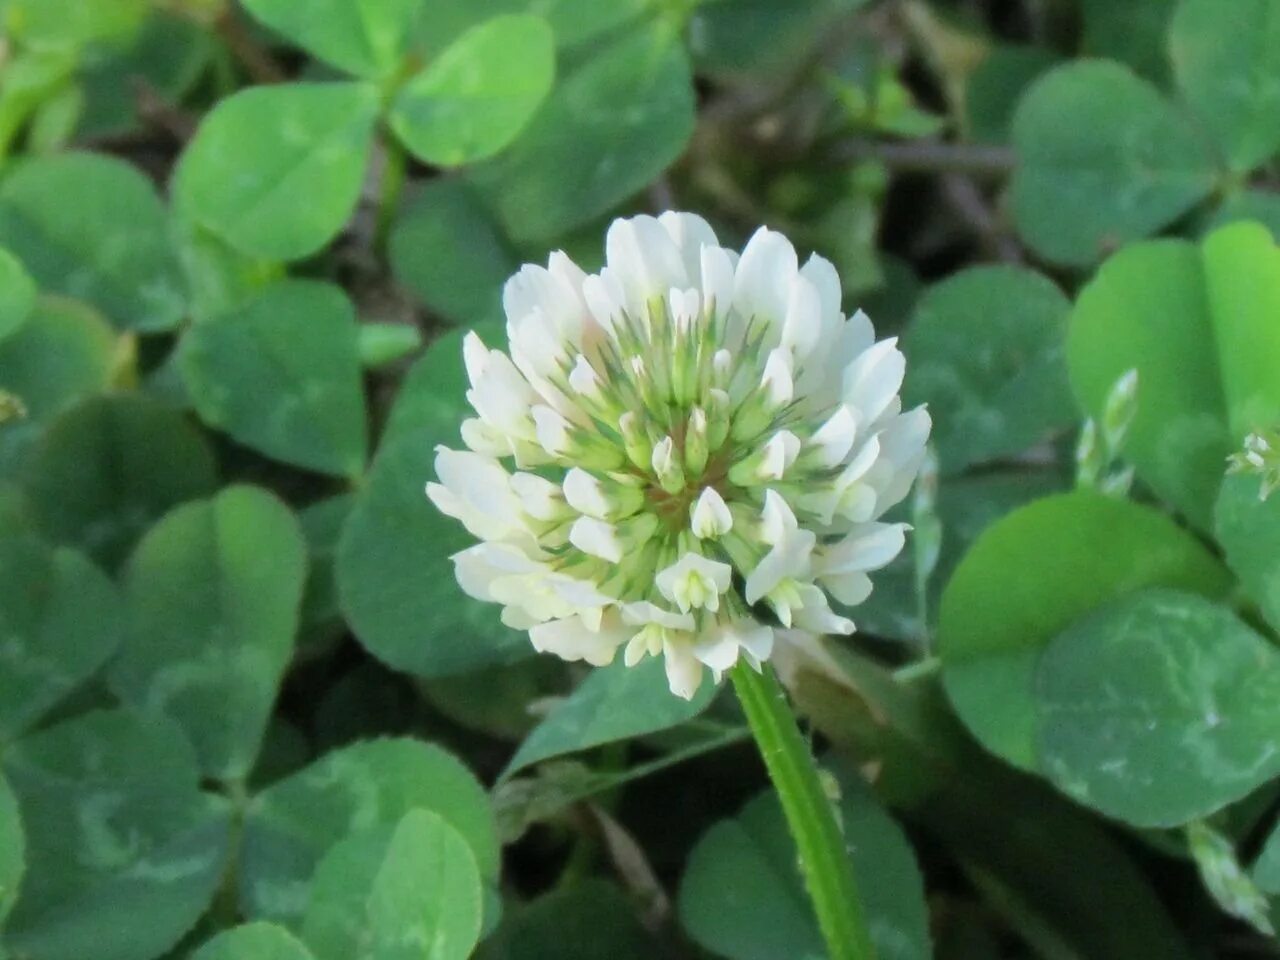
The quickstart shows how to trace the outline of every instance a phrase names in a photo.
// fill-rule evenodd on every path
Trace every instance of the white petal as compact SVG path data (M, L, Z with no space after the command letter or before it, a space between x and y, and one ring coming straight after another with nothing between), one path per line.
M676 246L680 254L689 284L696 282L700 275L702 248L707 247L716 247L718 243L715 233L707 222L700 216L690 213L667 211L657 218Z
M636 316L640 315L651 297L666 294L672 287L687 288L692 280L687 276L680 251L666 230L657 219L645 214L631 218L615 220L608 229L606 240L606 259L609 269L614 272L626 295L627 306Z
M587 554L615 563L619 563L623 555L622 543L614 526L604 521L584 515L576 520L570 529L569 540L577 548Z
M463 349L464 363L470 384L474 387L481 378L488 363L489 351L479 336L473 331L469 331L463 338Z
M820 634L832 633L846 635L853 633L855 628L852 621L831 611L825 593L819 588L811 584L804 584L797 587L802 600L802 605L792 611L795 625L801 629Z
M664 645L664 659L666 672L670 689L676 695L687 700L692 699L701 681L702 665L693 655L689 645L667 641Z
M855 359L874 344L875 334L871 321L864 312L859 311L848 320L835 326L830 342L824 341L822 348L823 364L821 375L816 377L813 383L806 383L807 391L811 396L816 409L824 409L842 398L843 385L845 372Z
M823 332L823 322L822 305L818 292L813 285L800 275L792 280L782 332L781 345L792 352L799 361L807 358L821 340Z
M714 671L717 675L731 668L737 661L740 648L736 638L725 631L715 631L700 638L693 644L692 651L695 658Z
M548 652L570 661L583 660L597 666L604 666L612 661L618 647L630 639L631 633L624 628L605 627L593 632L578 615L533 626L529 631L532 644L539 652Z
M524 572L532 571L536 565L516 549L492 542L482 542L451 556L454 565L456 578L463 592L475 599L486 602L495 602L491 588L497 578L511 575L513 562L524 561Z
M464 444L473 452L495 459L511 455L513 451L513 439L479 418L466 418L460 426L460 434Z
M570 506L581 513L601 520L606 519L611 509L600 480L590 473L575 466L567 472L563 484L564 497Z
M707 589L715 599L728 590L731 584L732 568L727 564L715 561L693 552L686 552L677 562L658 572L654 581L655 585L667 600L676 603L686 614L691 606L688 597L690 580L695 581L703 589ZM718 601L698 605L713 611L718 609Z
M576 608L590 608L599 609L613 602L614 598L601 593L594 583L565 574L556 573L547 577L547 585L559 597Z
M478 379L467 393L467 399L482 419L503 433L527 439L532 438L529 421L529 407L535 396L526 379L505 353L494 350L489 352Z
M931 420L926 408L920 407L896 418L876 436L880 445L880 456L868 473L867 483L873 485L877 491L874 515L881 516L906 496L919 470L925 455L925 447L931 427Z
M716 314L722 316L729 311L733 303L734 277L735 266L729 251L719 247L704 247L701 251L700 262L701 281L704 300L709 310L714 309Z
M822 467L830 468L842 463L850 451L857 434L857 419L850 409L842 404L812 436L810 442L817 451L818 462Z
M530 410L535 427L537 441L547 453L555 456L565 452L569 445L569 432L571 425L563 415L546 405L535 405Z
M512 476L511 485L525 512L536 519L548 522L564 519L569 515L561 487L550 481L533 473L519 472Z
M815 254L810 256L800 271L800 275L812 284L820 299L824 321L828 318L840 318L842 305L842 292L840 278L833 264L828 260Z
M744 596L748 604L754 604L771 592L785 579L800 579L808 576L811 564L811 555L816 542L816 536L812 531L797 529L788 532L766 555L747 577L744 587Z
M785 317L792 279L798 274L798 263L795 251L788 239L781 234L762 227L751 237L744 249L735 274L734 305L744 317L754 317L780 325Z
M706 487L700 495L691 510L691 528L694 535L700 539L708 539L722 536L732 529L733 521L732 516L722 496L713 487Z
M600 274L588 276L584 282L582 292L592 317L604 330L611 330L625 311L625 293L617 282L612 272L605 269Z
M687 330L697 321L701 319L701 300L698 290L691 288L684 291L673 287L668 293L668 309L670 317L677 329L682 331Z
M540 308L535 308L522 317L509 323L507 327L512 360L531 381L537 377L544 377L557 371L567 355L567 342L551 318Z
M773 649L775 638L775 630L771 627L751 621L738 621L737 633L739 645L753 667L759 670L759 664L770 657Z
M502 539L525 529L520 502L511 489L510 476L497 461L469 451L455 451L442 446L437 448L435 467L440 484L428 484L428 494L439 509L461 521L478 538L490 540Z
M562 267L557 274L534 264L526 264L505 283L503 293L504 310L509 324L516 324L535 311L543 313L555 329L564 331L570 339L576 341L584 311L581 296Z
M852 572L850 573L824 576L820 579L824 587L838 600L843 604L851 607L863 603L871 593L873 585L871 579L864 572Z
M779 347L772 350L767 357L761 381L761 388L768 398L768 407L775 410L784 406L791 401L794 394L793 363L790 352L784 348Z
M869 571L882 568L894 559L904 547L907 523L868 523L856 527L839 542L822 548L815 563L815 568L822 573L840 574L855 571Z
M765 491L765 500L761 516L761 538L766 544L775 545L781 542L788 533L796 530L798 522L787 501L774 490L770 489Z
M670 630L692 631L697 623L691 614L666 610L648 601L641 601L622 605L622 619L624 623L635 626L654 624Z
M758 475L764 480L777 480L782 478L787 470L795 461L801 449L801 442L791 431L783 430L774 434L765 444L762 449L763 457Z
M895 398L901 386L905 371L905 358L897 347L897 338L890 338L875 344L858 356L845 372L843 383L843 401L859 415L861 424L869 424L877 420Z

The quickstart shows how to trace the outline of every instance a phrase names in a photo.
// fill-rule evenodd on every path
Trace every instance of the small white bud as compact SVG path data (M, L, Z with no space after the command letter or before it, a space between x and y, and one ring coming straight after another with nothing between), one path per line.
M600 380L594 369L584 356L579 354L576 359L575 364L568 377L570 386L579 394L590 399L599 399L600 393Z
M688 418L685 443L685 466L690 475L696 477L701 475L707 464L709 455L708 440L708 420L705 411L699 407L694 407Z
M686 481L684 470L671 436L667 436L654 447L651 465L663 490L674 495L684 489Z
M713 487L706 487L691 508L691 529L694 536L700 539L713 539L724 535L732 529L733 519L727 505L721 495Z

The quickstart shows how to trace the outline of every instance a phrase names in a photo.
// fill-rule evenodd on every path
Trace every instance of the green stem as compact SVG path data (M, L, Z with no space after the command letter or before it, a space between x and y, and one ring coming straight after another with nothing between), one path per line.
M381 187L375 225L375 248L380 254L386 252L389 235L397 213L406 178L407 158L406 151L394 136L389 135L384 138L385 158L381 181Z
M771 667L767 663L759 674L741 660L729 673L771 779L777 791L798 852L805 882L831 960L872 960L874 953L842 832L836 820L832 804L822 784L813 757L786 700L785 693Z

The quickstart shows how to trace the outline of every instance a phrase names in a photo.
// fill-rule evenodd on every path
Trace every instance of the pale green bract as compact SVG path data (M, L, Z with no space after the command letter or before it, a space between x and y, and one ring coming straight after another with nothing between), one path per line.
M740 254L721 247L708 223L689 213L615 220L607 233L605 268L590 276L559 251L544 268L526 264L503 291L510 353L487 348L473 332L463 343L474 417L462 423L463 451L439 447L430 499L483 542L453 556L459 585L474 598L501 604L506 625L528 631L535 649L604 666L623 648L627 665L662 654L672 692L690 699L708 666L717 680L741 657L757 668L780 642L802 642L820 633L852 633L854 624L829 604L858 605L872 591L869 576L902 550L906 526L878 520L908 492L922 459L931 421L923 407L904 413L898 396L906 364L894 340L878 341L866 315L843 316L840 280L832 264L814 255L802 267L789 240L761 228Z

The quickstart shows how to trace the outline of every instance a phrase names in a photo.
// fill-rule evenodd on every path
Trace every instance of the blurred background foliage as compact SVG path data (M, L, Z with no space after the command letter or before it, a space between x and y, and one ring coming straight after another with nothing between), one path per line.
M691 704L670 698L656 663L591 672L545 657L457 589L448 558L467 538L423 498L435 444L454 440L464 404L461 331L502 339L501 284L520 264L561 248L593 270L614 215L674 208L702 212L732 246L766 223L837 264L848 310L863 308L909 355L904 402L931 405L936 459L901 514L916 530L911 549L878 577L851 641L782 666L828 766L881 960L1178 960L1275 956L1280 834L1273 833L1280 769L1280 501L1259 501L1257 476L1223 477L1228 453L1280 421L1280 0L192 0L0 0L0 955L15 960L367 960L704 958L799 960L823 953L780 816L734 703L706 687Z

